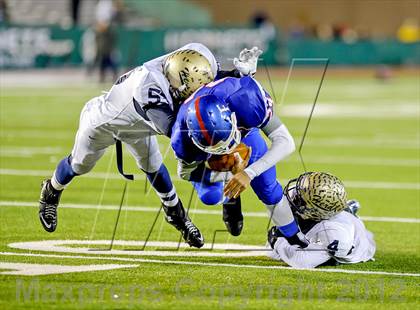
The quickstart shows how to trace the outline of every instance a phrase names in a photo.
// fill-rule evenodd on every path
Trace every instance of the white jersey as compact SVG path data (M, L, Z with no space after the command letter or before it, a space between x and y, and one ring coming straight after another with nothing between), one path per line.
M373 234L366 229L363 223L359 218L348 212L342 211L330 219L321 221L311 228L306 234L307 239L311 242L307 248L302 249L295 245L290 245L285 238L279 238L275 244L274 249L269 255L272 258L283 261L289 265L296 268L314 268L330 260L331 258L342 264L349 264L369 261L373 259L376 250L376 246L373 238Z
M173 111L173 102L169 90L169 83L163 73L163 64L170 53L147 62L141 66L137 67L121 76L107 93L97 98L101 103L97 108L96 113L92 113L91 120L92 125L96 127L107 123L126 126L139 121L139 119L144 122L146 131L149 128L153 133L161 134L153 123L139 113L134 109L133 102L136 101L141 108L162 105L168 105ZM214 76L216 76L218 69L218 65L214 56L207 47L198 43L191 43L184 46L176 51L188 49L194 50L206 57L211 66Z

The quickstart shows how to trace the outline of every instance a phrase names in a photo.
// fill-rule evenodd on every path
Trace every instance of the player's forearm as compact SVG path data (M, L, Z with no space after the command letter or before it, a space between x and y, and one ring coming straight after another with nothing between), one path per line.
M294 152L295 148L295 143L287 128L284 124L282 124L267 135L269 139L270 139L272 143L270 149L258 160L245 169L245 171L251 179L252 179L261 174L270 168L274 166L279 162Z
M179 160L178 165L178 176L183 179L188 181L201 182L214 183L216 182L225 181L231 177L231 172L223 172L213 171L209 169L205 166L204 162L199 162L187 163Z
M275 244L273 251L270 256L274 259L282 261L286 263L290 266L296 268L314 268L326 262L331 258L325 250L321 246L314 244L310 244L307 248L303 249L296 246L291 246L285 238L279 238Z

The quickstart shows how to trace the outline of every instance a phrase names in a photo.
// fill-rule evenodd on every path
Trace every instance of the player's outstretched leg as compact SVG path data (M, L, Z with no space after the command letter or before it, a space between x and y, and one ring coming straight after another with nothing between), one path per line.
M57 190L53 187L51 183L51 179L47 179L42 182L41 188L41 192L39 202L39 217L42 225L46 231L50 232L54 232L56 228L57 224L57 209L62 192L62 190Z
M59 164L56 169L52 178L45 180L42 184L40 197L39 202L39 217L42 225L46 231L51 232L55 232L57 225L57 209L60 199L62 192L65 187L77 174L73 170L70 163L71 159L70 157L65 157Z
M165 214L166 221L180 231L185 241L191 246L201 248L204 244L204 238L199 230L192 222L185 210L178 196L170 178L168 171L163 163L156 172L145 172L148 179L154 188L161 200Z
M229 200L223 204L223 220L227 229L231 235L236 236L240 236L243 226L243 217L241 209L241 200L239 196L237 199L233 198Z
M223 201L224 199L223 191L224 183L222 182L208 183L210 182L197 182L191 181L194 187L200 200L207 205L217 205L223 202L223 221L227 229L231 235L236 236L240 236L243 226L243 217L241 209L241 202L240 197Z
M270 215L270 219L277 225L272 230L277 229L279 236L283 237L292 245L297 245L303 248L307 247L309 243L305 236L300 230L293 216L292 212L285 196L282 196L281 200L278 203L270 205L266 204L268 210Z
M173 226L182 233L183 238L189 245L194 247L201 248L204 244L204 239L197 227L193 224L189 217L186 213L181 201L179 200L176 206L171 207L165 206L163 203L163 208L165 212L165 218L167 222Z

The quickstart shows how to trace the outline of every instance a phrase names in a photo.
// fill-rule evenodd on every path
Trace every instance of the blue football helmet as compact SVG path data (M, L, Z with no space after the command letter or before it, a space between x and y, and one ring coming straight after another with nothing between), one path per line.
M207 153L219 155L231 153L241 141L241 134L237 127L237 123L235 113L231 111L227 104L213 95L205 95L196 98L190 102L187 111L187 121L188 133L194 144L201 150Z

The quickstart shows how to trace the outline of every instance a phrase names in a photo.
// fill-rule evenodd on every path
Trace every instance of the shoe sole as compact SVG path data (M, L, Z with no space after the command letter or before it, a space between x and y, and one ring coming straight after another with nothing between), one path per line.
M242 231L243 227L243 221L239 221L235 223L235 227L230 223L226 221L224 221L226 227L229 233L233 236L235 236L235 237L240 235Z
M56 230L56 226L58 225L52 225L52 223L50 227L49 228L48 224L47 224L42 216L41 210L39 213L39 218L42 225L45 231L49 232L50 233L54 232Z

